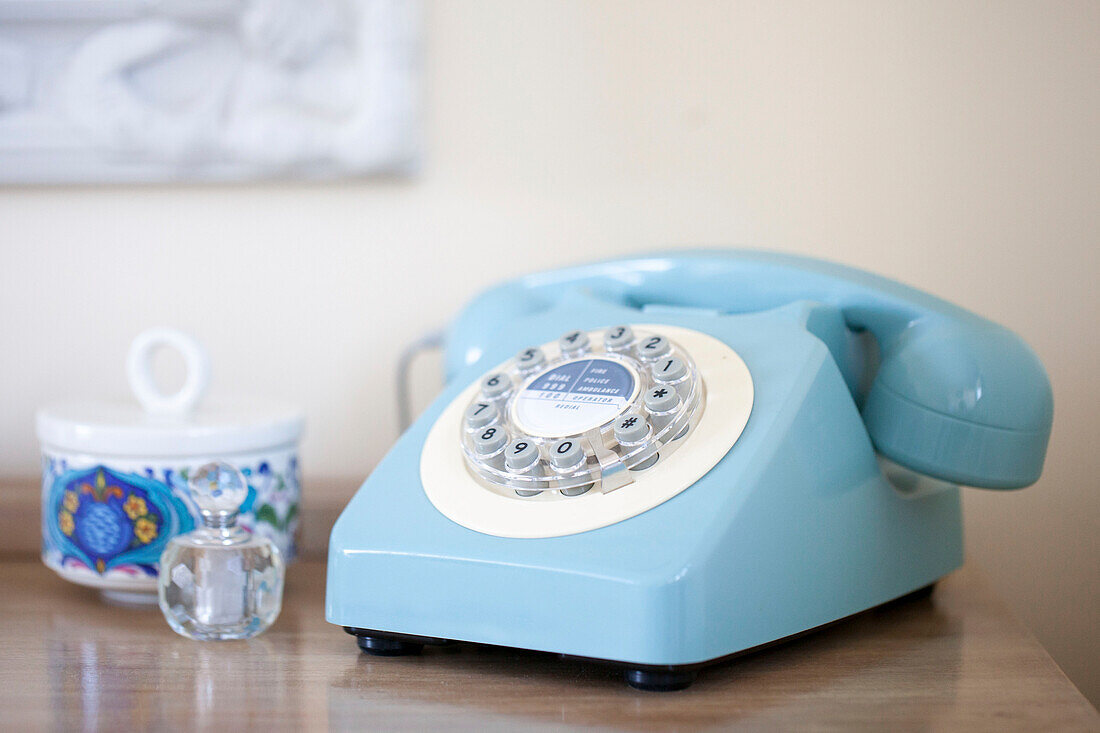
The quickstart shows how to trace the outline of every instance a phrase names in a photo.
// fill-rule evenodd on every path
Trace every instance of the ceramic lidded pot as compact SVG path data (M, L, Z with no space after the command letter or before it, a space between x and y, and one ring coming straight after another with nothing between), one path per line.
M156 603L156 577L159 557L172 536L192 530L202 518L187 489L189 474L205 464L219 459L237 466L247 478L249 492L238 521L243 527L272 539L288 559L293 558L300 495L298 445L305 424L301 411L280 403L243 400L215 405L199 405L209 379L209 359L199 343L183 332L156 328L137 336L127 358L128 379L139 404L78 403L46 407L37 413L37 432L42 452L42 560L66 580L100 589L107 600ZM162 394L152 375L153 352L165 345L182 353L188 373L184 384L176 394Z

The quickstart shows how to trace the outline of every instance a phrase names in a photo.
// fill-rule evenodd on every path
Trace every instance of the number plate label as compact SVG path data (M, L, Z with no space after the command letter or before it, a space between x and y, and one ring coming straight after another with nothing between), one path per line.
M590 358L568 362L540 373L517 395L513 407L513 418L518 427L525 432L542 437L554 437L574 435L605 424L624 411L634 397L638 380L632 369L619 361L603 358Z

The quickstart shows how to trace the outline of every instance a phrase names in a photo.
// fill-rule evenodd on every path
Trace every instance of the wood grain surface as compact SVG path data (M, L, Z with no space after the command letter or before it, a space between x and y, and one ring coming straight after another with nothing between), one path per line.
M312 561L291 566L283 613L270 631L250 641L197 643L173 634L155 608L140 610L104 605L95 592L68 584L37 562L9 560L0 564L0 728L76 730L189 729L254 730L386 729L391 730L564 730L590 727L619 730L788 729L831 730L1100 730L1100 717L1023 627L1009 616L974 571L964 569L942 582L930 598L903 601L859 616L792 642L704 671L693 687L677 693L645 693L625 687L616 669L540 654L466 644L429 649L420 657L376 658L359 653L353 638L323 620L324 566Z

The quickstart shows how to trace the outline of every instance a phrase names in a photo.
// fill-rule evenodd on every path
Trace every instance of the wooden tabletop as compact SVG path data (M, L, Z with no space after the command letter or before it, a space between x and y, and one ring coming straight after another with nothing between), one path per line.
M291 566L283 613L270 631L248 642L195 643L172 633L157 611L105 606L94 592L65 583L36 561L6 561L0 565L0 728L83 730L218 728L225 730L377 729L556 730L585 727L612 729L831 729L1100 730L1100 717L1037 643L995 600L975 572L964 569L941 583L931 598L904 601L857 617L801 639L703 672L691 689L673 693L645 693L624 686L619 672L603 666L560 660L557 656L469 645L429 649L420 657L376 658L359 653L353 638L323 620L324 566L315 562Z

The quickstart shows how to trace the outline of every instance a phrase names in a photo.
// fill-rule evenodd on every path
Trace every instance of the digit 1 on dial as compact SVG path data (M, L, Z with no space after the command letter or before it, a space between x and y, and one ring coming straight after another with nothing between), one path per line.
M683 377L686 373L686 366L682 360L674 356L666 356L655 363L652 369L653 376L655 380L663 382L671 382L676 381Z

